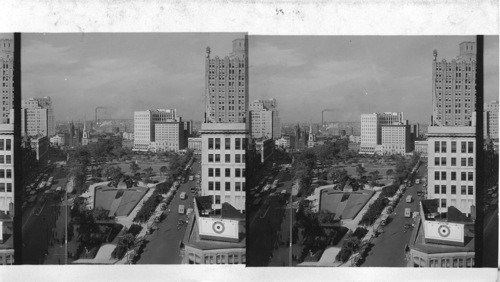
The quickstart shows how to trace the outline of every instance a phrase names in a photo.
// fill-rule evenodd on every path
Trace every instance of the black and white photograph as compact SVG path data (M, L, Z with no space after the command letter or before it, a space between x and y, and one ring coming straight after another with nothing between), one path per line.
M251 135L261 152L260 164L249 164L248 191L248 266L398 267L476 267L476 228L482 228L487 249L481 261L493 267L497 263L498 232L498 36L485 36L483 49L478 50L476 36L264 36L250 35L250 87L253 97L263 98L250 103ZM483 131L477 131L476 121L478 96L479 75L484 83ZM477 180L477 139L484 140L483 178ZM484 68L480 70L477 64L478 51L483 54ZM483 226L475 224L477 215L482 217Z
M309 2L305 1L76 1L70 2L5 0L0 11L0 58L2 62L2 101L0 127L0 275L6 281L481 281L499 280L499 212L498 208L500 64L498 2L485 0L475 2L438 0L432 3L410 0Z
M23 264L245 264L245 149L248 143L247 109L248 105L247 40L246 33L110 34L22 34L22 137L23 249Z

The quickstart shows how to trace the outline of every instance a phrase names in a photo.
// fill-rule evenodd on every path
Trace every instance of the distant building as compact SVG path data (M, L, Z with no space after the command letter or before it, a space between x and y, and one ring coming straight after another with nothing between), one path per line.
M275 145L272 139L262 139L258 140L255 140L255 148L257 152L260 156L260 159L261 163L266 164L272 161L272 157L274 152L274 147Z
M287 149L292 147L293 141L292 139L294 138L293 136L285 135L283 135L283 136L275 141L276 148L277 147L283 148Z
M359 152L360 148L360 143L350 143L352 142L348 143L348 148L350 151Z
M187 139L184 134L184 124L180 116L179 118L175 109L159 109L155 110L138 111L134 112L134 146L133 150L138 151L178 151L187 148Z
M484 126L484 137L486 138L488 137L494 139L498 139L499 137L498 133L499 125L498 120L499 122L499 102L497 101L492 101L492 102L484 104L484 117L483 115L484 120L483 124Z
M36 156L37 160L41 162L45 162L47 160L49 148L49 138L45 136L40 136L42 137L35 137L30 139L30 144L33 151L36 152Z
M276 139L281 136L281 126L279 116L279 112L277 109L277 104L276 99L271 99L269 100L256 100L251 103L249 108L250 110L252 138L256 139L263 138L267 138Z
M66 139L65 134L63 134L59 133L52 137L50 137L50 144L53 146L65 146L66 144Z
M134 140L134 133L124 132L123 131L122 138L125 140Z
M46 136L50 137L55 135L55 124L54 115L51 98L49 97L45 97L41 98L31 98L22 100L21 113L21 131L22 135L33 136Z
M8 215L13 214L14 198L14 164L13 159L14 153L14 126L11 122L11 124L0 124L0 210ZM10 120L13 122L13 119Z
M317 144L316 136L317 135L313 134L312 128L312 124L310 124L309 129L308 139L307 146L308 148L312 148L316 146Z
M415 140L414 143L414 151L420 153L421 157L427 157L428 152L427 147L428 149L428 144L427 140Z
M448 61L444 59L437 61L437 50L434 50L432 68L432 100L433 110L431 126L471 126L472 113L475 112L476 94L475 86L476 80L476 42L466 41L459 44L460 51L459 56L455 59Z
M427 193L429 199L437 199L440 203L438 210L440 212L445 212L449 206L454 206L463 213L469 215L473 213L476 201L476 189L475 185L476 169L476 130L475 126L457 127L441 127L436 126L428 128L428 182Z
M413 151L414 145L412 141L410 129L410 125L406 124L394 124L390 125L381 125L382 144L382 154L399 154L404 155Z
M188 140L188 149L193 149L196 154L200 154L201 153L202 145L202 138L200 137L189 137Z
M419 217L416 218L415 226L412 232L409 243L411 267L431 267L454 268L472 268L475 264L475 254L474 243L475 245L474 221L466 216L453 206L449 206L445 209L441 211L439 199L421 200Z
M216 57L212 59L210 47L206 48L205 73L205 123L244 123L248 122L248 104L249 99L248 90L248 59L247 55L248 49L248 41L244 38L233 40L232 45L233 51L230 55L223 58Z
M361 114L361 138L360 153L364 153L371 154L375 153L376 145L382 145L382 125L390 125L394 123L403 123L403 112L387 112L383 113ZM380 147L377 151L381 152Z
M194 211L189 217L188 225L181 246L181 250L183 254L182 264L239 264L246 265L245 216L227 202L222 204L220 209L214 210L213 198L209 196L194 197Z
M351 135L349 135L349 142L352 143L361 143L361 136Z
M0 123L7 124L11 123L10 117L10 110L13 109L14 85L14 41L11 39L0 39L0 59L1 63L0 65L2 73L2 83L1 87L2 93L2 107L0 108L1 112L1 121Z
M201 192L202 196L213 196L213 209L220 209L223 203L228 202L235 208L243 212L245 211L245 156L249 141L249 133L248 126L244 123L204 123L201 128L202 148L201 165L202 175Z

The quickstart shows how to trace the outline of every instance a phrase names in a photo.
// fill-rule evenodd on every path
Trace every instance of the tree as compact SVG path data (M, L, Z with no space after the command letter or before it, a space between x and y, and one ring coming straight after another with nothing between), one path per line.
M138 164L134 161L135 162L131 162L130 165L130 169L134 175L140 170L140 168Z
M390 176L391 178L394 174L394 171L392 169L388 169L386 172L387 180Z
M160 171L161 175L165 175L168 170L169 169L165 166L162 166L160 169Z
M153 168L151 167L147 167L149 168L145 168L144 171L146 175L145 177L148 179L152 176L153 172Z
M356 166L356 172L358 173L360 180L366 172L365 168L360 164L358 164L357 168Z

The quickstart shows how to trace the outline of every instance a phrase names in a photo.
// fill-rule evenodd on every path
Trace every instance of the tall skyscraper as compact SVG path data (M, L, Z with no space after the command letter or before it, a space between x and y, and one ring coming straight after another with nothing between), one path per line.
M360 152L364 153L373 154L377 146L382 144L382 125L390 125L395 123L400 124L404 121L403 118L403 112L387 112L383 113L361 114L361 139Z
M252 138L258 139L259 138L267 138L276 139L281 136L281 128L279 116L279 112L277 109L277 104L276 99L271 99L267 100L256 100L250 103L249 107L250 113L251 132Z
M247 57L248 44L247 39L233 39L233 51L230 55L223 58L216 57L211 59L211 51L209 46L206 50L205 75L205 122L210 123L243 123L248 122L248 75L248 55Z
M210 57L210 48L207 46L206 62L205 109L206 107L205 120L201 127L201 136L202 142L201 157L202 179L201 188L202 196L212 196L212 209L217 210L222 209L222 204L227 203L238 210L245 212L245 167L246 151L249 143L248 96L248 44L246 39L237 39L232 42L233 52L223 59Z
M492 101L489 103L485 103L484 106L484 116L483 114L484 122L483 121L484 129L484 137L488 137L494 139L499 139L498 130L499 123L498 125L499 116L498 118L499 112L499 102L497 101Z
M22 101L21 122L21 131L23 135L32 136L45 136L50 137L55 135L55 124L54 115L51 98L49 97L45 97L41 98L30 98Z
M13 108L13 102L14 88L13 75L14 67L13 69L14 61L14 41L11 39L0 39L0 57L2 69L2 106L1 110L2 116L1 123L9 123L10 110Z
M433 55L434 56L432 69L433 73L432 78L432 99L433 111L431 121L431 126L471 126L472 112L475 112L475 98L476 44L475 42L468 41L460 43L460 52L458 57L450 61L443 59L440 61L437 60L438 53L435 49Z

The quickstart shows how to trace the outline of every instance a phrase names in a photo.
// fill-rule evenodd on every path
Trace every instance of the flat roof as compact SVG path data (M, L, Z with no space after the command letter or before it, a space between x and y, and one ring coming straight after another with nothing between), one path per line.
M409 248L428 254L450 253L461 252L475 252L474 246L475 238L470 236L473 236L473 232L466 232L466 235L472 235L465 237L465 246L459 246L449 245L437 243L426 243L422 224L420 217L418 217L415 223L415 227L412 232L409 243Z
M199 233L198 224L196 224L196 217L195 213L190 213L189 220L185 235L184 236L183 243L187 246L202 250L230 249L242 248L246 248L246 238L245 234L240 234L240 238L238 242L217 241L215 240L201 239ZM239 221L240 228L238 229L244 230L245 221Z
M355 217L372 196L374 193L374 191L370 191L362 190L350 192L344 192L336 190L332 188L322 189L320 196L320 204L319 211L325 210L334 213L336 218L351 219Z

